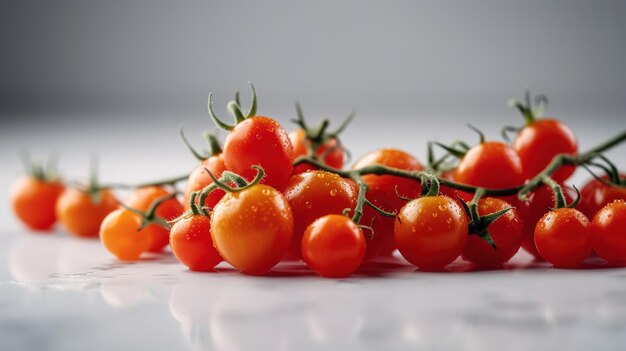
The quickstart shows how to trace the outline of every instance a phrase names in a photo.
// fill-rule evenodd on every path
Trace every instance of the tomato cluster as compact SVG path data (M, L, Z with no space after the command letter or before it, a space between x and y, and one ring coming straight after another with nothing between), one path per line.
M173 180L137 186L123 204L118 201L112 187L100 186L94 179L85 186L65 186L61 180L39 165L29 165L29 175L16 182L13 188L13 207L18 218L29 228L40 231L50 230L58 219L70 233L82 237L99 237L104 247L122 261L138 260L145 254L163 253L169 245L174 256L192 271L211 271L223 260L244 274L266 275L282 260L302 260L313 271L324 277L345 277L357 271L365 261L397 252L407 261L422 270L441 270L459 258L479 266L499 267L507 263L522 247L538 260L545 260L556 267L577 268L593 252L614 266L626 264L626 190L623 179L612 164L603 166L594 161L597 151L579 154L574 133L560 120L536 117L545 99L540 96L534 109L528 95L525 104L514 103L526 120L525 127L512 129L518 132L512 142L487 141L481 133L480 142L472 147L460 141L451 146L440 144L446 154L438 162L431 156L424 165L412 154L393 148L371 150L346 170L347 152L338 136L348 122L333 132L327 131L328 120L315 129L307 125L298 105L298 128L289 133L274 119L256 114L256 93L253 88L252 102L246 114L237 100L228 104L236 122L231 125L220 120L213 111L209 95L209 113L216 125L228 131L222 148L211 135L212 152L206 156L193 152L201 161L189 175ZM606 176L592 179L580 192L564 183L572 175L577 165L596 166L607 172ZM183 179L188 180L182 194L167 186ZM617 140L606 144L611 146L626 139L624 132Z

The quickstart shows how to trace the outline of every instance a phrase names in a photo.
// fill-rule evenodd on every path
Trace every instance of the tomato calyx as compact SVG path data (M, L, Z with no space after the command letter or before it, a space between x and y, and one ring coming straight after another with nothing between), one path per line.
M137 231L140 231L150 225L155 224L160 226L168 230L171 228L169 222L163 218L157 215L156 212L160 205L167 201L176 197L178 193L174 192L173 193L163 196L153 201L148 209L144 212L126 205L120 202L118 202L120 206L140 216L141 218L141 223Z
M448 156L452 156L458 159L462 159L467 153L471 148L468 144L461 140L455 140L449 145L444 144L439 142L429 142L429 149L428 151L429 167L433 162L435 171L440 165L440 163L443 163ZM439 146L447 152L444 156L437 161L434 160L434 152L431 147L432 144ZM479 140L479 145L485 143L486 139L485 134L481 130L470 124L467 124L467 127L478 134Z
M478 208L478 202L484 195L486 191L482 188L478 188L469 204L464 201L457 193L456 196L470 220L468 224L468 233L471 235L477 235L487 243L495 250L497 250L496 244L488 230L489 225L501 217L514 208L515 207L510 207L485 215L479 215Z
M609 186L626 187L626 177L622 177L619 170L615 164L603 155L599 154L596 156L606 163L606 165L596 162L590 161L586 163L580 165L591 174L593 178L605 185ZM587 166L594 166L601 169L606 175L606 178L601 177L596 174Z
M544 175L541 179L542 183L550 187L554 194L555 202L555 206L549 208L550 211L554 211L561 208L576 208L581 198L580 192L576 186L572 186L577 194L576 198L568 205L562 187L554 180L549 176Z
M24 168L27 175L36 179L40 181L47 182L52 182L57 181L59 177L57 169L58 159L57 155L51 155L45 163L41 160L34 160L31 155L26 149L21 152L21 156Z
M235 124L231 125L224 122L217 117L212 107L212 98L213 92L210 92L208 96L208 111L211 118L214 123L221 128L225 130L230 131L238 124L242 122L247 119L256 115L257 105L257 97L255 88L253 84L249 82L252 92L252 96L251 103L248 109L248 112L244 114L239 101L239 95L238 91L235 95L235 100L228 103L227 107L228 111L232 114L235 120Z
M183 127L179 127L179 135L181 139L192 155L200 162L204 161L213 156L216 156L222 153L222 148L215 134L204 131L202 134L206 142L207 140L208 146L207 150L203 153L198 152L191 144L184 134Z
M525 120L527 126L535 122L538 116L542 116L545 108L548 104L548 99L546 95L541 94L535 96L533 102L529 89L526 89L523 103L515 99L511 99L508 104L512 107L517 109L521 113Z

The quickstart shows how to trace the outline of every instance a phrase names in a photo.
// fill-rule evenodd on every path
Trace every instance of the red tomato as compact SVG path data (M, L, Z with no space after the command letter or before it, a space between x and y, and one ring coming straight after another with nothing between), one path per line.
M199 191L212 183L212 179L206 171L205 168L218 178L221 177L223 172L227 169L222 154L210 157L202 162L200 164L190 175L185 189L183 203L185 211L190 209L189 200L192 192ZM220 199L224 196L225 192L219 188L210 192L206 199L204 205L212 209Z
M138 214L126 209L117 209L106 216L101 225L99 234L101 242L109 252L116 256L119 260L130 261L138 260L141 254L145 252L149 249L151 240L149 232L145 230L139 230L141 223L141 218Z
M492 247L484 240L477 235L470 235L461 256L466 260L481 266L487 266L491 267L500 266L508 261L516 254L520 247L523 236L523 224L517 209L512 209L490 224L487 229L496 245L496 250ZM510 204L503 200L496 198L483 198L478 201L478 211L479 215L487 215L493 213L512 207Z
M519 156L512 148L505 144L500 142L483 142L470 149L461 160L455 172L454 176L457 182L475 186L495 189L515 187L523 184L525 179L521 161Z
M211 234L211 226L209 217L202 215L192 215L190 214L180 219L172 226L170 239L170 243L173 253L179 261L185 265L192 271L212 271L216 265L222 261L222 258L215 248Z
M101 224L106 215L115 210L119 207L115 198L111 192L107 190L101 190L100 199L99 203L94 203L89 194L74 188L66 188L58 200L55 208L57 216L61 222L71 234L81 237L98 237Z
M258 184L241 191L226 194L216 206L211 216L212 239L220 255L233 266L245 274L265 274L280 261L290 248L293 238L294 221L290 205L283 195L275 189L266 185Z
M292 176L284 191L284 195L289 203L293 213L294 223L294 235L291 252L297 257L301 257L301 246L302 236L309 225L319 218L329 214L340 214L347 208L353 210L355 206L357 194L350 183L336 174L323 171L314 170Z
M544 259L552 264L556 267L575 267L591 254L591 246L590 223L587 217L578 210L569 208L561 208L549 212L542 217L536 226L534 235L536 248Z
M41 180L31 176L27 176L19 179L14 183L11 189L11 200L13 209L18 218L30 229L43 231L51 229L57 219L55 208L56 203L64 188L63 184L59 181L49 181Z
M597 212L607 204L620 199L626 200L626 187L613 185L607 185L594 178L587 182L587 184L581 189L581 201L579 207L581 211L589 218L593 218ZM626 179L626 174L620 174L621 179ZM608 180L608 176L604 176L603 179Z
M387 175L364 175L363 180L368 186L367 198L376 206L388 212L397 212L407 203L396 195L396 190L404 197L413 199L418 197L421 192L421 187L418 181L400 177ZM366 236L367 251L365 256L366 260L382 253L391 253L396 247L393 234L394 228L394 218L381 215L368 206L364 206L364 214L359 223L366 225L372 224L374 230L373 237ZM390 148L385 148L369 152L354 164L353 169L357 169L376 164L398 169L416 171L420 171L424 169L423 165L413 156L401 150Z
M171 194L162 187L156 186L149 187L136 189L130 196L126 203L128 207L136 209L140 211L145 212L149 209L154 202ZM150 224L142 230L148 233L150 240L150 246L148 251L157 253L162 251L164 247L169 244L169 238L170 230L158 224ZM184 211L183 207L176 198L172 198L160 204L156 211L156 215L167 221L172 220L180 216Z
M285 186L293 169L294 153L288 134L276 121L270 118L261 116L256 116L246 119L238 124L231 130L226 139L223 151L224 162L228 169L242 176L250 181L256 176L257 171L250 166L256 165L261 166L266 173L261 183L280 189Z
M578 148L576 138L573 131L567 126L558 120L554 119L541 119L536 120L522 128L514 140L512 144L513 149L518 153L521 160L525 176L528 179L532 178L542 171L552 160L557 154L565 154L576 155ZM575 170L575 166L571 165L565 165L558 170L551 176L555 181L560 182L564 181L572 175Z
M316 155L320 157L325 154L323 161L326 165L340 170L343 167L345 156L343 149L339 146L336 139L329 139L317 149ZM310 143L306 138L306 133L302 128L289 133L289 137L294 149L294 158L307 155ZM293 174L297 174L302 173L308 170L312 170L317 169L313 166L308 164L301 164L293 168Z
M395 222L395 242L402 256L413 265L426 270L443 268L457 258L462 252L468 238L468 224L466 216L463 211L455 201L445 196L429 196L419 198L408 203L401 209Z
M366 248L365 238L361 229L349 218L341 215L331 214L319 218L307 227L302 239L301 248L303 257L308 266L314 271L322 276L336 278L345 277L351 274L359 267L363 260Z
M622 264L626 263L626 202L623 200L616 200L608 204L599 211L597 213L593 219L591 227L592 243L592 247L596 254L612 264Z

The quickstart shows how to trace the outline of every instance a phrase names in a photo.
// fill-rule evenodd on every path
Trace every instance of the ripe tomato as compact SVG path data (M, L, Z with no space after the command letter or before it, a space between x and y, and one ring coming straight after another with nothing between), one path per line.
M294 221L294 234L291 251L296 257L301 257L301 248L302 236L309 225L319 218L329 214L341 214L344 209L349 208L353 210L355 206L357 194L352 186L348 181L333 173L317 170L313 170L304 173L293 175L290 179L284 191L285 197L289 203L292 210Z
M323 161L326 165L340 170L343 167L345 156L343 149L338 144L336 139L329 139L317 149L316 155L320 157L325 154ZM306 139L306 132L302 129L298 129L288 134L294 150L294 158L307 155L310 141ZM293 168L293 174L297 174L302 173L308 170L312 170L317 169L313 166L308 164L301 164Z
M395 222L395 242L402 256L414 265L422 269L441 269L453 261L461 254L468 238L468 221L463 211L455 201L445 196L427 196L409 202L401 209Z
M531 254L538 260L543 260L535 245L534 233L536 225L545 214L549 212L549 208L555 207L555 200L554 193L550 187L543 185L534 190L530 195L528 200L524 205L517 207L522 217L524 226L524 237L522 241L522 246L524 250ZM576 190L572 187L564 184L560 184L567 203L572 203L577 196Z
M106 215L100 227L100 240L107 250L121 260L128 261L133 261L139 259L140 255L149 249L151 240L149 232L145 230L139 230L141 223L141 218L138 214L126 209L118 209Z
M190 209L189 200L192 192L199 191L212 183L212 179L206 171L205 168L218 178L221 177L223 172L227 170L222 153L217 155L209 157L209 158L201 162L197 168L193 170L188 179L184 194L183 203L185 211ZM211 208L215 206L220 199L224 196L225 192L220 189L214 189L206 198L204 206Z
M623 200L616 200L604 206L593 218L591 226L592 246L596 254L612 264L622 264L626 263L626 202Z
M590 223L587 217L578 210L569 208L559 208L544 215L537 224L535 230L535 244L538 251L545 260L551 263L556 267L574 267L578 265L591 254L591 246Z
M222 257L228 262L243 273L248 274L265 274L282 259L289 249L293 239L294 220L289 203L282 194L272 187L260 183L242 191L226 194L216 206L211 216L212 238L216 248Z
M172 251L178 260L185 265L192 271L212 271L216 265L222 261L222 258L215 248L211 235L211 226L209 217L202 215L192 215L190 214L175 222L171 229L170 243Z
M508 261L516 254L520 247L523 236L523 224L519 213L516 209L512 209L490 224L487 229L496 245L496 250L492 247L484 240L477 235L470 235L462 254L463 259L481 266L487 266L491 267L500 266ZM509 203L501 199L500 198L483 198L478 201L478 211L479 215L487 215L493 213L512 207Z
M607 185L592 177L581 190L581 201L579 205L580 210L589 218L593 218L597 212L607 204L620 199L626 200L626 187L614 185ZM626 179L626 174L620 174L621 179ZM603 179L608 180L608 176L604 176Z
M45 181L32 176L26 176L17 180L13 185L11 189L11 199L13 210L22 223L31 229L44 231L50 229L57 220L55 209L56 202L64 189L62 182L58 181Z
M144 212L148 210L154 202L171 194L167 190L162 187L156 186L148 187L136 189L130 196L126 203L128 207ZM150 246L148 251L157 253L162 251L164 247L169 244L169 237L170 231L162 226L157 224L150 224L142 230L148 233L150 239ZM156 210L156 215L167 221L174 219L181 215L184 211L183 207L176 198L172 198L161 203Z
M388 212L398 212L407 203L396 195L396 190L402 196L408 198L417 198L421 192L421 187L419 181L388 175L364 175L363 180L368 186L367 198L376 206ZM369 206L365 206L363 216L360 222L365 225L372 225L374 230L373 237L366 237L367 250L365 258L366 260L382 253L390 253L395 250L394 235L394 218L382 216ZM404 170L419 171L424 169L423 165L413 156L401 150L390 148L384 148L370 152L357 161L353 167L355 169L377 164L385 166Z
M542 171L552 160L557 154L565 154L576 155L578 148L576 138L573 131L569 127L558 120L554 119L540 119L532 122L521 129L515 138L512 144L513 149L517 152L521 160L524 171L525 178L528 179L532 178ZM557 170L551 177L558 182L563 182L572 175L575 170L575 166L571 165L566 165Z
M495 189L515 187L521 185L525 182L524 172L520 158L516 152L509 146L500 142L483 142L470 149L461 160L455 172L454 178L458 182L475 186Z
M66 188L56 203L56 214L60 221L70 233L80 237L98 237L100 226L105 216L119 207L113 194L107 190L101 190L100 199L99 203L94 203L89 194L74 188Z
M231 130L226 139L223 151L224 162L228 169L242 176L250 181L255 177L257 171L250 167L256 165L261 166L265 171L266 175L261 182L281 190L286 184L293 168L294 154L292 146L287 133L280 124L271 118L260 116L256 116L246 119L238 124Z
M366 248L365 238L360 228L349 218L342 215L334 214L330 214L319 218L308 226L303 236L301 244L302 255L309 268L322 276L336 278L345 277L351 274L359 267L363 260Z

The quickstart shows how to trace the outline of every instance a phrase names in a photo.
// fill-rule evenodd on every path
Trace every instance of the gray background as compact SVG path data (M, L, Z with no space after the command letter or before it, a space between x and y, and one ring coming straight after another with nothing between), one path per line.
M7 197L10 182L21 173L16 153L26 147L42 157L54 149L62 153L62 169L68 178L84 177L90 154L99 153L104 180L129 181L153 179L185 172L196 164L177 140L176 127L184 125L195 144L200 145L199 130L212 128L206 114L206 95L214 90L217 110L225 116L225 104L238 89L248 98L247 80L254 81L260 95L260 112L274 117L291 129L288 120L293 117L293 102L299 98L310 117L330 116L336 123L356 107L359 118L343 138L356 156L380 146L399 146L423 158L426 140L449 141L459 137L475 143L475 135L464 126L468 121L485 130L490 138L499 138L498 130L502 124L519 124L522 120L505 104L510 97L520 97L526 84L552 98L548 112L567 121L578 132L583 150L626 126L626 2L620 1L276 1L0 1L0 154L3 164L1 187ZM14 224L3 200L2 221ZM623 150L609 155L624 161Z

